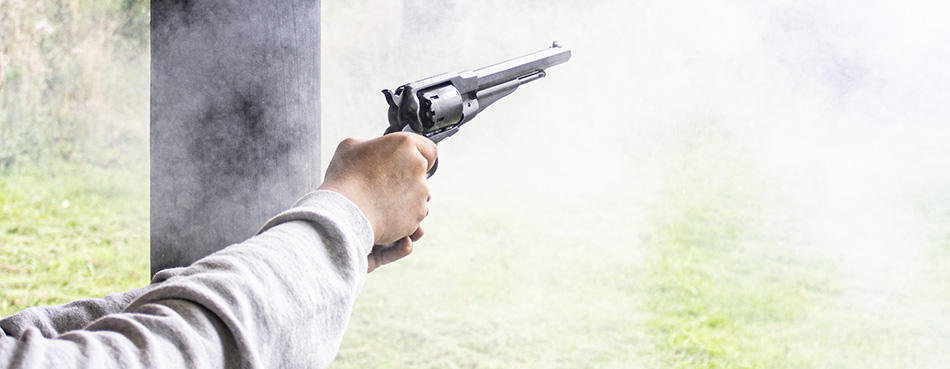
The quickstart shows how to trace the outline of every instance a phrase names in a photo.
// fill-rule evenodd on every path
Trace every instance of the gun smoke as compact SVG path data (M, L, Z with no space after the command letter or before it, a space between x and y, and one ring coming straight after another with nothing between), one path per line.
M649 209L665 206L663 194L671 186L685 194L707 184L687 182L677 168L684 163L712 170L712 177L728 181L738 164L692 153L717 153L714 141L740 153L726 158L740 157L773 185L758 190L781 206L761 209L761 219L774 219L775 241L803 259L832 265L840 274L838 307L884 327L900 344L894 357L905 358L921 367L936 366L949 359L943 349L950 344L950 297L945 273L950 199L944 192L950 183L950 106L945 101L950 94L950 25L942 17L948 5L934 1L821 2L681 1L438 2L374 0L363 3L324 3L323 44L323 159L328 160L337 141L348 136L375 138L386 127L386 106L379 90L444 72L468 70L517 56L558 41L574 49L573 60L489 108L440 145L440 170L433 180L433 218L452 196L478 199L474 212L495 208L504 221L520 225L524 217L551 217L551 212L564 214L545 231L570 237L572 232L591 235L580 240L587 252L637 259ZM823 349L833 358L848 342L830 342ZM429 234L452 230L429 229Z

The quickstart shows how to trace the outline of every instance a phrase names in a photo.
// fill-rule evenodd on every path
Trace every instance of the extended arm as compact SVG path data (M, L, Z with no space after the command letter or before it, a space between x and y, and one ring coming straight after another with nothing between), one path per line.
M29 308L0 320L0 336L21 337L28 328L35 328L45 337L53 337L69 331L82 328L94 321L106 315L120 312L130 303L152 287L150 285L145 287L119 293L110 294L102 298L78 300L64 305L56 306L44 306Z
M320 192L310 197L310 201L293 210L301 220L287 220L241 244L231 246L186 268L172 269L159 273L154 284L121 313L106 316L83 328L48 339L36 328L27 329L18 339L7 337L0 339L0 363L23 367L51 367L64 368L85 366L134 368L139 367L325 367L335 355L354 302L365 278L366 256L372 243L371 226L353 204L335 192Z
M105 315L84 328L62 332L69 324L50 323L46 336L39 325L18 328L17 335L0 338L0 367L100 367L104 368L171 367L231 368L326 367L336 353L353 306L367 272L376 263L394 260L406 255L420 232L419 223L425 217L428 192L424 175L435 159L435 145L418 135L399 134L364 142L350 140L340 146L330 166L322 189L305 197L292 209L270 220L258 236L209 256L188 267L166 270L157 274L152 285L121 298L137 297L118 314ZM106 303L109 298L97 302L104 309L91 314L78 314L85 319L102 315L121 299ZM373 245L399 241L399 246L371 252ZM56 320L69 315L46 314L42 319Z

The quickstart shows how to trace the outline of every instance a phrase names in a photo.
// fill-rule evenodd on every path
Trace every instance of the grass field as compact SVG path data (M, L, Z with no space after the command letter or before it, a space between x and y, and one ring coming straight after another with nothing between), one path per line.
M5 75L0 101L0 314L7 315L30 306L56 304L144 285L148 280L148 20L147 1L95 1L45 0L41 1L0 1L0 62Z
M30 306L61 304L80 298L96 297L145 285L148 281L148 195L147 174L70 164L60 164L52 167L22 167L0 172L0 291L0 314L5 316Z
M489 180L473 184L447 169L433 180L432 216L425 222L428 233L411 258L370 274L334 368L366 367L483 368L936 368L945 363L950 293L948 235L950 200L936 181L926 183L899 200L916 222L874 231L847 222L838 224L839 237L810 223L821 208L806 204L807 194L753 158L761 148L723 137L685 136L673 131L667 159L651 163L634 154L618 163L656 175L653 183L618 177L590 192L579 192L572 181L541 191L527 176L507 185ZM20 167L0 174L0 268L0 307L5 315L29 306L61 303L139 286L147 282L147 176L77 164L51 167ZM869 255L860 260L851 247L830 244L859 239ZM894 234L920 233L907 244L892 243ZM447 196L444 188L464 189L466 196ZM455 157L458 166L479 164ZM498 175L518 176L513 170Z
M857 168L878 159L869 149L887 139L918 141L900 130L880 129L850 143L844 136L835 137L848 147L829 153L803 173L767 155L776 148L728 131L712 116L668 128L657 151L632 152L612 164L619 173L593 183L578 179L542 184L514 168L491 172L503 180L471 180L446 170L432 179L435 193L426 237L408 260L371 274L334 367L594 368L940 368L947 360L949 296L946 276L950 206L941 190L939 173L927 170L915 175L922 185L903 183L887 187L883 181L912 165L902 159L870 165L875 173L815 174L820 171L850 170L833 157L841 155ZM497 164L502 158L459 159L445 154L461 172L493 171L478 160ZM869 184L837 191L850 174Z
M576 58L549 76L478 116L480 121L441 146L440 170L430 182L433 194L425 236L409 258L369 274L333 368L945 368L950 358L950 149L950 131L915 85L907 96L904 70L854 50L875 49L847 31L843 40L820 37L850 28L846 18L827 29L809 6L775 9L778 29L754 22L700 36L692 20L745 20L725 11L708 18L677 3L639 2L626 9L639 15L634 19L615 9L622 2L604 2L572 11L499 13L489 2L448 9L446 14L473 29L505 29L508 21L551 19L576 41ZM0 49L8 76L0 112L0 315L32 306L56 304L141 286L148 281L147 65L147 4L143 2L43 1L44 7L21 1L0 1L0 17L4 37ZM406 8L394 1L381 13L376 2L324 2L323 53L324 159L343 136L373 137L385 126L381 88L458 65L471 68L520 46L480 37L461 51L453 30L431 35L431 43L397 32L407 18L390 14ZM608 37L622 33L635 52L621 59ZM759 48L776 40L799 41L775 56ZM407 59L421 44L434 58ZM874 99L890 93L904 110ZM722 53L706 41L725 43ZM834 81L829 89L811 79ZM853 102L871 99L870 108Z

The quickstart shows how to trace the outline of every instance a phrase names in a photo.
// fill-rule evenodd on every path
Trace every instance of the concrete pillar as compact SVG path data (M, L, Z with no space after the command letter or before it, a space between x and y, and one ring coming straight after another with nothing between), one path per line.
M289 207L300 196L317 186L320 174L319 142L320 122L320 0L183 0L173 1L151 0L151 273L168 267L185 266L206 255L252 236L268 218Z

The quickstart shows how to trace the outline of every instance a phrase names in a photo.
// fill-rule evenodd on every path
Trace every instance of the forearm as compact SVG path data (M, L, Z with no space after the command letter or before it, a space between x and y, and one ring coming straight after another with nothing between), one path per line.
M300 207L277 218L265 232L241 244L231 246L188 267L160 272L156 277L155 283L130 304L123 313L105 316L83 329L70 332L51 339L42 337L38 330L27 330L22 339L4 338L0 341L0 363L7 363L14 358L34 358L32 362L18 361L23 365L69 367L92 363L99 367L318 367L328 365L336 353L354 302L365 278L366 256L372 244L371 226L355 207L337 194L323 193L313 196ZM35 353L55 351L56 362L48 361L51 356Z

